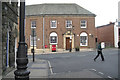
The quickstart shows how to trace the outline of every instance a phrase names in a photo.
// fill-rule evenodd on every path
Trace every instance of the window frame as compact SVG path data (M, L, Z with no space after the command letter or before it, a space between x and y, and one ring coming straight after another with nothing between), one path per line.
M80 35L80 46L84 46L88 46L88 34L86 32L82 32ZM84 45L81 43L81 37L83 37L81 36L86 37L86 44Z
M32 38L34 38L30 35L30 46L33 47L33 41L32 41L33 40ZM36 47L37 46L37 36L33 36L36 37L36 41L34 40L34 46ZM36 42L36 45L35 42ZM32 40L31 39L32 39ZM32 42L31 41L32 41Z
M37 25L36 20L32 20L31 22L31 28L36 28L36 23ZM35 27L32 27L33 26L32 22L35 22Z
M57 28L57 20L51 20L50 23L50 28ZM55 27L52 26L52 21L55 21Z
M52 44L58 44L58 36L56 32L52 32L49 37L49 43ZM56 43L51 43L51 37L56 37ZM53 36L53 34L54 34L54 35Z
M80 23L80 28L87 28L87 20L81 20ZM82 23L82 21L85 21L85 23ZM84 25L86 26L81 26Z
M73 28L72 27L72 21L72 20L66 20L65 22L66 28ZM71 26L69 26L67 27L68 23L67 25L68 22L66 21L70 21L70 24L68 25L71 25Z

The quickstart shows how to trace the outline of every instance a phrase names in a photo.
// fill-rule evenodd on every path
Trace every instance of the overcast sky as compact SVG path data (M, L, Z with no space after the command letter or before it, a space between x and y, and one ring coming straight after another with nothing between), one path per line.
M98 26L105 25L109 23L110 22L115 22L118 17L118 3L120 0L26 0L26 5L38 4L47 3L75 3L83 7L88 10L97 15L95 19L95 25Z

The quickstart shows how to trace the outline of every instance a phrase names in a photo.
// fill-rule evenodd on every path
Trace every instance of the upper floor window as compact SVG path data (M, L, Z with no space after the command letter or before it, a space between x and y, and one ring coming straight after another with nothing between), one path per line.
M80 23L80 27L82 28L86 28L87 26L87 21L85 20L81 20Z
M50 22L51 24L51 28L57 28L57 21L56 20L51 20Z
M66 28L72 28L72 21L70 20L66 20Z
M36 21L31 21L31 28L36 28Z

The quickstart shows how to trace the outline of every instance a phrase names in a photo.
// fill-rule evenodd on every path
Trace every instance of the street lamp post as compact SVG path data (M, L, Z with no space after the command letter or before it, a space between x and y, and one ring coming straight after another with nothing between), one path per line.
M34 53L34 28L33 31L33 47L32 51L33 55L33 63L35 60L34 56L35 58Z
M70 47L69 52L71 52L72 51L71 47L71 43L72 41L70 39Z
M69 40L70 43L70 47L69 52L73 51L72 50L72 45L71 47L72 39L71 30L74 30L74 26L70 25L71 26L70 33L70 42Z
M17 54L17 60L16 58L17 66L17 70L14 72L15 76L15 80L29 80L29 77L30 71L27 71L28 58L27 55L27 47L25 41L25 1L23 2L20 0L20 19L19 24L20 22L19 29L20 30L19 37L19 44Z

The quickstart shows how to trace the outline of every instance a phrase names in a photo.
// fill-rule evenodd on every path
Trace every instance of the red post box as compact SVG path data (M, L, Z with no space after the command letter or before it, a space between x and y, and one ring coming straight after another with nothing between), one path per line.
M45 48L47 48L47 45L45 45Z
M56 52L56 45L52 45L52 52Z

